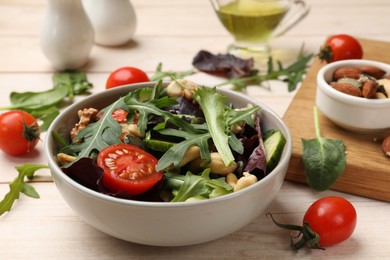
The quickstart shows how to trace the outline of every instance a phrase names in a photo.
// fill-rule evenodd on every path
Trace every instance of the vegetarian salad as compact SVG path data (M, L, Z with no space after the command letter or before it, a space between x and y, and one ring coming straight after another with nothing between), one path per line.
M203 87L185 79L176 79L164 88L161 80L152 87L137 89L118 99L113 103L100 110L88 107L78 112L79 121L67 136L62 136L56 132L52 133L59 147L57 157L64 173L79 183L91 189L108 195L126 199L147 201L178 202L208 199L231 193L252 185L266 176L278 163L286 141L280 130L269 130L262 133L258 106L249 105L244 108L236 108L227 103L227 98L214 88Z

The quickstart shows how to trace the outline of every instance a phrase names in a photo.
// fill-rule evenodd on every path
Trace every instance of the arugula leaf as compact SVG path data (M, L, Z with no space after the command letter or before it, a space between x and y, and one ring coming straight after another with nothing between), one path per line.
M20 197L20 192L30 197L35 198L39 198L39 195L34 188L34 187L24 181L24 178L32 179L36 171L45 168L49 166L45 165L23 164L25 165L17 166L15 167L19 173L17 177L9 184L10 190L5 196L3 200L0 203L0 216L6 212L11 210L14 202Z
M167 111L160 109L166 107L171 106L177 104L177 100L165 96L159 99L157 94L152 95L150 99L146 101L140 101L140 96L142 92L142 89L138 89L128 94L127 98L126 96L125 102L130 110L139 111L137 126L138 125L141 134L144 134L146 130L148 122L153 114L154 115L163 117L165 121L168 121L174 124L183 130L192 133L197 133L197 130L190 124L186 122L178 116L172 114ZM162 83L161 81L156 84L155 88L159 87Z
M258 106L254 106L246 109L242 109L236 110L233 109L229 111L229 125L232 125L239 122L244 121L249 125L252 127L254 127L254 123L253 114L254 113L260 109L260 107Z
M225 178L223 177L216 179L210 179L209 175L210 173L210 168L203 171L201 175L195 175L188 171L185 176L169 172L165 173L166 180L166 184L170 187L176 190L175 196L170 202L182 202L192 198L211 198L221 196L233 192L233 187L226 183Z
M254 125L252 114L260 108L256 106L245 109L235 110L225 105L225 97L218 93L217 94L215 89L204 88L204 93L197 98L199 99L207 97L199 103L202 108L202 111L208 110L212 115L207 118L206 119L207 124L193 125L197 132L182 131L175 129L155 129L161 134L171 136L180 137L186 140L172 146L159 160L157 167L158 170L162 170L171 165L177 166L183 157L188 148L194 145L199 146L201 158L207 161L211 160L209 144L209 140L213 134L219 137L223 136L223 149L228 149L229 154L232 154L230 148L240 154L245 150L242 144L235 135L229 135L224 132L230 132L230 126L240 121L244 121L250 125Z
M320 131L317 107L314 107L314 114L316 134L316 138L308 140L302 139L303 148L302 159L304 164L306 177L309 186L318 191L323 191L329 189L343 173L346 165L346 159L345 146L343 140L334 140L321 137Z
M198 88L195 92L194 98L198 103L202 109L213 141L216 148L222 159L227 166L231 165L234 161L234 157L231 150L229 146L229 135L227 134L229 131L228 118L228 114L225 109L227 97L216 91L216 88L211 89L205 88Z
M196 72L192 69L185 71L181 72L167 71L163 71L162 68L162 63L159 63L155 71L154 76L153 74L150 78L151 81L158 81L162 80L166 78L171 79L180 79L193 74Z
M223 82L216 86L222 86L226 85L231 84L238 90L242 90L251 85L257 85L261 84L261 82L269 80L281 80L287 83L288 91L291 92L295 90L297 86L302 80L306 72L307 67L309 62L312 60L313 54L309 54L305 56L301 52L298 56L296 61L290 65L288 67L284 68L281 62L277 60L278 68L274 70L273 62L274 64L273 58L269 56L268 63L268 68L266 74L260 74L259 71L255 70L252 71L251 75L245 77L233 78Z
M210 161L211 159L208 141L211 137L210 132L195 134L175 129L162 129L158 132L164 135L180 137L185 138L186 140L174 145L160 158L156 167L156 170L162 170L168 167L173 164L175 166L179 165L179 163L190 146L194 145L198 146L200 149L201 158Z
M85 128L80 131L73 139L73 143L68 146L64 148L59 151L69 154L77 154L76 160L64 166L66 168L73 164L81 158L84 157L96 158L98 152L109 145L121 143L120 136L122 134L122 130L120 125L112 116L113 111L119 108L126 110L128 108L124 102L125 96L113 103L109 106L101 110L102 115L100 119L96 122L90 124Z

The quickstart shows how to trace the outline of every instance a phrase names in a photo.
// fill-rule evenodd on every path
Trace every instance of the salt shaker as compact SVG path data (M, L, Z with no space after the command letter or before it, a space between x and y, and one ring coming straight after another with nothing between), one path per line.
M134 35L137 21L135 12L130 0L83 0L84 8L92 23L95 33L95 43L107 46L117 46L122 45L130 41Z
M92 25L83 7L81 0L48 0L48 6L45 14L43 26L41 33L41 48L44 54L51 62L55 68L59 70L76 69L86 64L89 58L90 52L94 43L94 33Z

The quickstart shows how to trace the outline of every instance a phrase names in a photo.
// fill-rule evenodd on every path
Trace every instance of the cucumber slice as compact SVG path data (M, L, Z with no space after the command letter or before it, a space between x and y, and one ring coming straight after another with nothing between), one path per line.
M264 140L264 146L266 153L266 158L267 172L269 172L273 170L279 162L286 140L281 131L280 130L276 130Z
M144 142L146 147L149 149L161 152L165 152L169 150L173 145L177 144L176 143L165 141L163 141L155 139L145 139Z
M174 145L177 143L172 142L155 139L152 139L150 130L148 131L145 136L145 138L143 141L145 145L148 149L165 153L168 150Z

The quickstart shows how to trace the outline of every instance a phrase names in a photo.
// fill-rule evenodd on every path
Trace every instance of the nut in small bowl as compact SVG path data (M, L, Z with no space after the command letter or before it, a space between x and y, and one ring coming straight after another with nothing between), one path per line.
M316 103L321 112L336 124L345 129L361 133L380 133L390 129L390 65L376 61L364 60L344 60L325 65L318 73L317 78L317 86Z

